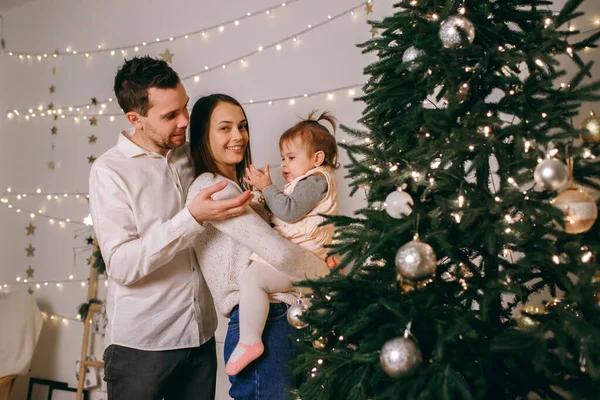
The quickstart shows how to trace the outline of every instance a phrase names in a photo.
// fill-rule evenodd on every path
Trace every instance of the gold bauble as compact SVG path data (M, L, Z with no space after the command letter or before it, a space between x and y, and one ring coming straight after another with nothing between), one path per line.
M577 234L588 231L594 224L598 215L598 210L595 202L593 198L587 194L574 188L569 188L562 193L553 200L553 205L564 212L564 220L566 233Z
M582 139L587 143L596 143L600 142L600 118L592 111L587 119L584 120L581 126L581 130L584 132L581 135Z
M314 348L318 350L322 350L325 349L328 339L323 337L320 337L312 341L312 343Z
M539 324L539 322L529 316L532 315L542 315L546 313L543 307L531 305L525 305L520 311L516 319L518 327L522 330L529 331L534 330Z

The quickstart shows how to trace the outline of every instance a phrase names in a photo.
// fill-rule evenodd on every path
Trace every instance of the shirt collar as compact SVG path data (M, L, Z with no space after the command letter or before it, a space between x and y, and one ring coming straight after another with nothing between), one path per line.
M142 155L154 155L155 153L149 151L141 147L134 143L131 139L135 133L135 128L132 128L125 130L120 133L117 145L118 150L126 156L131 158Z

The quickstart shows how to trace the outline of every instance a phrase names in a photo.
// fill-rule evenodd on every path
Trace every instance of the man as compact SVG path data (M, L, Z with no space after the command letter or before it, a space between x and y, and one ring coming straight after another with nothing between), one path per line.
M212 298L198 266L190 243L203 228L203 222L231 217L241 214L252 198L252 193L246 192L236 198L222 201L213 201L210 196L226 187L225 183L205 189L185 208L187 189L194 177L185 135L190 120L187 108L189 99L177 74L166 62L148 57L126 60L115 76L114 90L119 103L133 127L120 133L117 145L95 160L90 173L90 206L94 227L107 268L108 288L106 307L108 318L105 340L105 373L109 400L192 399L214 399L217 367L214 334L217 322Z

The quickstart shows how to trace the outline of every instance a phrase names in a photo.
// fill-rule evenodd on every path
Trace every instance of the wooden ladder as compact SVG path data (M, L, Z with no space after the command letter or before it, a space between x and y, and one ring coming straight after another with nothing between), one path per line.
M88 350L90 338L90 331L92 319L94 314L102 311L102 304L90 304L88 310L87 315L84 321L84 330L83 335L81 356L79 370L79 375L76 400L82 400L87 367L95 367L104 368L104 362L88 360ZM91 265L90 271L87 302L95 298L96 298L98 290L98 275L96 269Z

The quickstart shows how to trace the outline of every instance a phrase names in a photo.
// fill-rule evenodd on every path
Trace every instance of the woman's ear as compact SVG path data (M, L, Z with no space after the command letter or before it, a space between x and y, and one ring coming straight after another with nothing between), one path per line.
M318 151L314 154L313 158L314 166L317 167L321 166L323 164L325 155L323 151Z
M144 126L141 122L140 117L138 113L133 111L129 111L131 112L126 113L126 117L129 121L135 128L140 129Z

